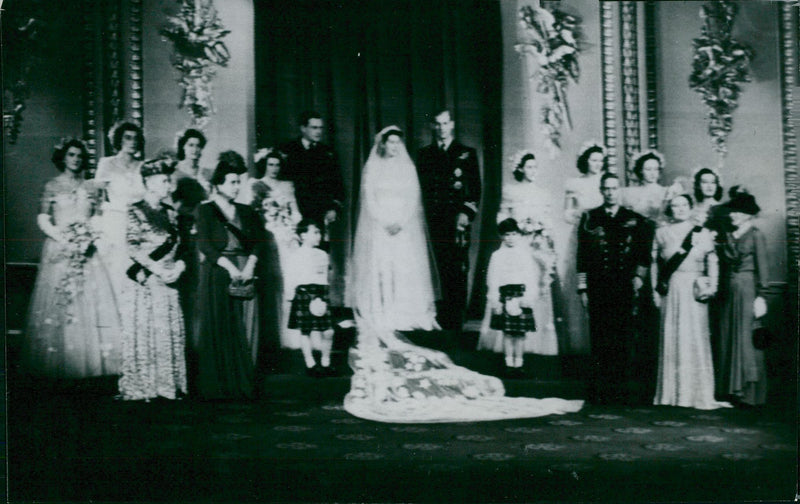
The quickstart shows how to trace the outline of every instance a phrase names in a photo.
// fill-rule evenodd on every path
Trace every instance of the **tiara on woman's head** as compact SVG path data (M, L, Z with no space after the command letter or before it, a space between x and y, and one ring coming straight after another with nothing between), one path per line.
M114 137L117 130L120 127L124 124L132 124L138 128L141 127L133 121L125 119L117 120L108 131L107 138L113 147L114 141Z
M691 174L691 179L693 183L697 176L700 171L706 170L714 174L717 180L717 184L721 187L723 186L722 177L718 170L710 167L701 165L694 168Z
M646 149L648 150L641 151L636 154L631 158L630 165L631 167L635 167L638 162L642 157L650 155L655 157L659 161L659 165L662 170L665 166L665 157L662 153L655 149Z
M261 148L256 151L253 157L254 163L258 163L261 160L265 158L275 150L272 148Z
M578 157L582 156L589 150L594 148L599 149L603 156L606 157L607 153L606 147L601 143L597 141L592 139L585 142L580 146Z
M68 137L62 137L59 142L54 145L53 150L57 150L60 151L64 149L66 145L70 143L77 142L82 145L84 150L88 152L88 148L84 140L77 137L70 136Z
M522 150L518 151L512 156L508 159L511 161L511 167L512 171L517 169L521 161L525 156L530 155L536 158L535 152L527 149Z

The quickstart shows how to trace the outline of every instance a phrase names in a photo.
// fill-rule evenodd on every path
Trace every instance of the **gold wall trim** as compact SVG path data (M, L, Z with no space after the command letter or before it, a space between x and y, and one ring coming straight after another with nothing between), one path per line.
M131 118L139 127L143 127L144 118L143 115L143 68L142 53L143 49L142 38L142 0L129 0L130 4L129 18L130 28L130 33L129 37L130 45L130 72L129 76L130 80L130 96Z
M624 0L621 4L620 11L621 69L623 116L624 149L625 153L624 163L626 179L631 180L630 162L634 155L641 150L640 115L639 62L637 10L637 2Z
M788 277L790 284L796 288L798 280L798 261L800 257L800 195L800 176L798 172L797 151L797 138L793 121L793 113L794 101L793 93L797 85L798 63L797 44L800 28L796 21L798 14L798 7L787 2L781 5L780 20L781 45L782 97L782 128L787 220L787 256L789 267Z
M604 142L607 149L609 170L617 172L617 141L616 108L616 91L614 43L614 31L613 10L617 2L605 1L600 1L601 15L601 56L602 78L603 114Z
M657 37L656 28L656 2L652 0L648 0L644 5L645 54L646 98L647 143L649 149L658 149L658 116L657 73Z

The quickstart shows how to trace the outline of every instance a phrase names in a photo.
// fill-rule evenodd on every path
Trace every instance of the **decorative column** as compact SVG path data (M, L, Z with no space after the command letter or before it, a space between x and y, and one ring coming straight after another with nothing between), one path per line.
M97 13L95 9L87 9L86 15L87 19L84 25L84 68L83 113L83 139L87 147L89 159L87 161L89 178L93 177L98 158L97 145L97 107L96 93L95 34Z
M620 27L623 107L623 122L625 157L625 166L628 167L633 156L641 150L639 102L639 76L637 30L637 2L625 1L621 3L621 22ZM627 180L629 170L626 169L625 175Z
M106 58L103 71L105 78L106 87L103 92L106 104L104 132L123 117L123 80L121 58L122 51L121 42L120 0L106 2L106 28L104 32L105 38L104 42Z
M800 186L800 176L798 172L797 151L797 138L793 122L793 90L797 83L796 79L798 70L797 38L800 33L800 25L795 24L796 18L800 18L797 6L786 2L780 6L781 59L782 85L782 128L787 220L787 257L789 266L788 279L789 286L797 286L798 276L798 260L800 260Z
M142 0L128 0L130 3L130 15L129 19L130 27L130 72L129 76L130 80L131 92L130 96L131 118L139 127L143 128L143 90L142 37Z
M610 171L617 172L617 158L616 108L615 77L614 61L613 9L617 2L605 1L600 1L601 17L601 55L602 77L604 142L607 150L608 163Z
M646 97L647 137L648 149L658 150L658 109L657 86L657 52L656 29L655 21L656 19L656 2L652 0L648 0L644 5L645 39L645 60L646 82Z

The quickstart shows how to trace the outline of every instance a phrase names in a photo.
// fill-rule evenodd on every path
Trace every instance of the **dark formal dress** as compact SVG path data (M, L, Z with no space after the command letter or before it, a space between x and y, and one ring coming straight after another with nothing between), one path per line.
M177 170L171 175L174 187L172 199L177 211L177 227L180 240L180 249L177 254L184 262L186 267L177 284L181 305L184 315L184 320L187 336L194 333L192 325L199 275L199 252L195 242L192 238L196 231L194 214L198 205L207 199L210 192L210 184L206 175L207 170L199 170L195 176L191 172L191 167L184 171L179 163ZM196 356L192 345L186 345L187 356L187 375L196 377ZM189 385L193 388L194 384L190 379Z
M264 286L257 281L256 296L250 300L232 297L229 293L230 278L228 272L216 263L223 255L241 270L251 253L259 256L257 276L262 279L267 277L261 270L268 263L264 259L266 237L263 224L255 211L245 205L235 204L236 214L233 220L229 222L237 231L226 225L226 217L215 202L210 201L200 205L196 212L197 246L205 258L201 265L194 326L198 363L197 390L200 396L206 399L251 398L255 395L256 367L262 337L265 331L265 319L261 302Z
M298 207L301 215L306 218L314 219L319 225L323 226L325 213L330 209L340 210L344 197L344 191L341 173L336 156L332 148L319 142L307 149L300 138L280 146L280 150L287 156L282 168L281 174L282 178L293 182Z
M589 389L591 399L595 402L629 402L629 395L626 389L630 376L635 329L634 310L636 294L633 287L633 279L636 275L643 277L647 274L650 263L653 228L644 216L620 206L614 216L610 215L603 206L584 212L578 227L577 269L579 278L579 290L586 290L589 301L588 306L593 377Z
M754 315L753 304L755 297L764 295L768 279L766 245L763 233L753 226L738 237L729 232L725 233L718 248L718 253L724 278L720 295L722 301L720 327L720 359L716 375L717 394L723 397L732 395L742 402L752 405L760 405L766 403L767 379L764 351L754 348L752 340Z
M481 180L476 150L454 140L445 151L434 143L419 150L417 167L428 229L439 275L442 299L438 311L439 324L446 329L460 329L463 323L466 302L469 264L469 232L459 235L456 231L456 216L463 211L471 220L476 214L481 195Z

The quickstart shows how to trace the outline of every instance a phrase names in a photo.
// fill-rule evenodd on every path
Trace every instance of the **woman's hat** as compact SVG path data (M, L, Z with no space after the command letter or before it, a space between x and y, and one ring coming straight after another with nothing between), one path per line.
M724 205L729 212L739 212L750 215L754 215L760 212L760 208L757 204L755 198L745 189L735 185L730 191L730 201Z
M164 175L171 175L175 169L175 161L170 157L164 156L145 161L141 167L140 172L142 177L145 178L150 176L163 174Z
M220 153L218 163L209 183L213 185L219 185L225 182L225 179L228 174L233 174L240 175L247 172L247 168L242 156L234 151L231 150Z

